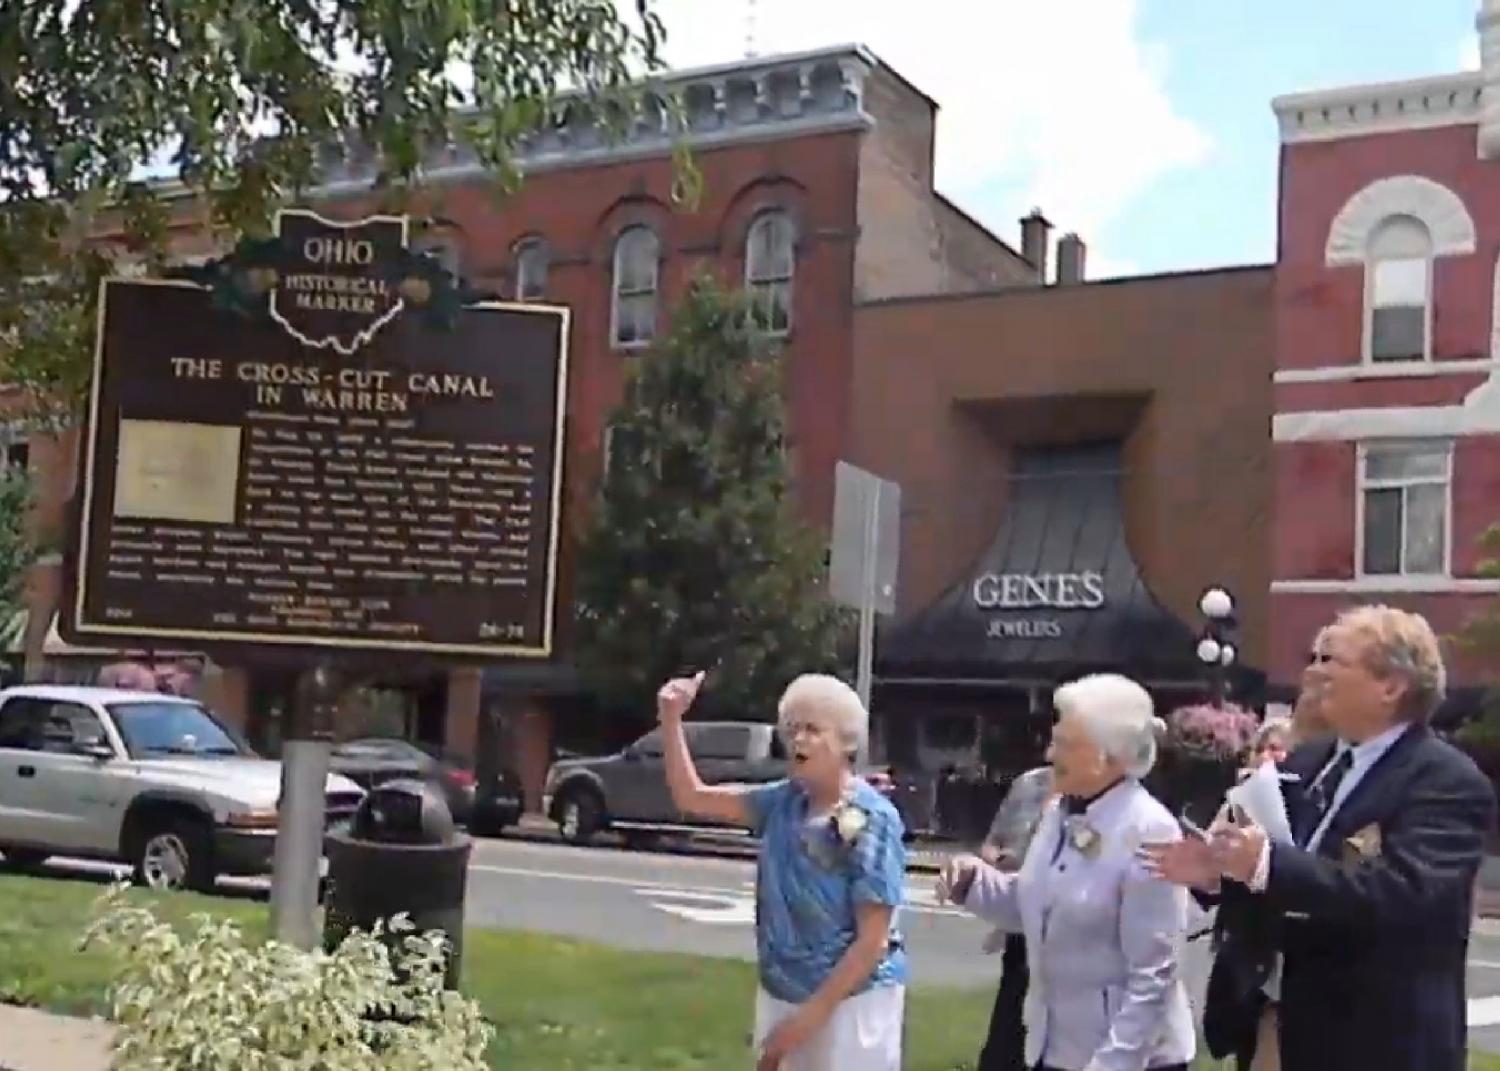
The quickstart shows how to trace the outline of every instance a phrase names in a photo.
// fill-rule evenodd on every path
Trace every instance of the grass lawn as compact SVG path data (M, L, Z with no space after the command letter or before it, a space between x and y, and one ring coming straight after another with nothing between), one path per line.
M490 1064L508 1071L559 1071L651 1068L655 1071L712 1071L745 1066L754 980L752 966L742 962L680 955L630 953L533 934L473 930L466 936L464 989L479 1001L498 1030ZM103 1013L111 963L105 955L75 950L101 886L87 882L0 875L0 1000L76 1014ZM993 991L915 989L908 1008L908 1071L958 1071L970 1067L986 1024ZM250 932L264 933L268 921L266 905L234 899L177 896L153 899L168 918L205 910L238 918ZM1500 1071L1500 1057L1474 1057L1471 1071Z

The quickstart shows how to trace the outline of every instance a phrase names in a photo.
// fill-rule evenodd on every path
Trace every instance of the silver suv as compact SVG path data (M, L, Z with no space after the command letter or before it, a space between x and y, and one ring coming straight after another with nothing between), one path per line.
M196 701L158 694L87 687L25 686L0 691L0 851L12 866L34 867L54 855L124 862L132 866L137 881L153 888L211 889L219 875L259 875L272 869L280 787L280 763L257 757L245 742ZM326 802L330 826L351 816L364 794L354 782L335 774L328 777Z

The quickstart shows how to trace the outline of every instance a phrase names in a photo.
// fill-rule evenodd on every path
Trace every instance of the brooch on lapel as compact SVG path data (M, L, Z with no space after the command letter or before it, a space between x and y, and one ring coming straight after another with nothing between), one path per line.
M1084 817L1076 815L1067 817L1066 824L1068 841L1082 855L1088 859L1095 859L1099 855L1102 845L1102 835L1088 823Z
M1371 823L1344 840L1343 862L1348 863L1356 863L1366 860L1378 858L1382 855L1382 836L1378 825Z

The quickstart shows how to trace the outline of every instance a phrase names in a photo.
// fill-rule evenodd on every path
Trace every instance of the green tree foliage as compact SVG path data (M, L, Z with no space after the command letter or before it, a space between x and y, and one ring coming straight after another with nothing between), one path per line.
M780 690L799 672L836 670L846 616L826 598L823 542L794 516L783 446L785 420L778 349L750 327L746 301L702 279L691 288L666 337L634 365L624 401L611 418L610 464L578 551L579 666L607 707L648 712L659 683L678 670L718 667L700 701L700 713L739 718L769 718Z
M568 114L620 131L646 108L676 110L639 89L638 78L658 68L663 29L650 0L633 0L630 18L609 0L62 0L8 0L0 5L0 379L23 388L37 415L65 425L76 417L87 389L98 282L121 258L159 267L172 199L195 193L203 224L221 243L264 232L275 210L315 186L325 160L368 159L383 201L401 203L422 184L428 164L451 148L470 149L506 186L517 180L516 151L527 135ZM105 213L124 240L107 250L91 242Z
M3 638L7 645L18 642L19 638L8 634L10 623L16 620L18 611L22 609L27 569L35 559L35 550L27 529L27 519L31 501L31 483L24 470L17 466L0 471L0 629L7 630Z
M1472 752L1483 753L1486 765L1492 776L1500 777L1500 597L1490 597L1482 609L1468 620L1455 638L1460 649L1476 658L1480 666L1491 678L1492 687L1486 695L1484 711L1480 718L1463 726L1458 733L1459 740ZM1479 575L1500 580L1500 524L1494 524L1480 537L1480 547L1484 557L1478 568Z

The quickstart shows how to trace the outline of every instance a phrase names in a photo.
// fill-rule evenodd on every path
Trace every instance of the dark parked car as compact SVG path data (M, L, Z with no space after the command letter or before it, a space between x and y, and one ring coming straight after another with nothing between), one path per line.
M394 779L416 779L432 784L441 790L457 824L468 824L474 810L476 795L475 777L472 769L460 760L440 753L436 754L405 740L390 738L362 738L338 744L333 752L330 768L367 790Z
M628 842L645 847L657 833L693 831L711 826L678 813L667 785L660 731L655 729L617 753L598 757L558 759L550 768L544 789L543 810L557 825L564 840L585 845L601 830L614 830ZM752 785L775 781L788 775L786 751L774 725L762 723L687 722L686 739L701 776L708 783ZM890 799L896 788L888 770L870 770L871 784Z

